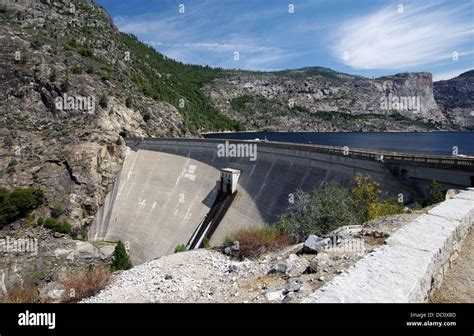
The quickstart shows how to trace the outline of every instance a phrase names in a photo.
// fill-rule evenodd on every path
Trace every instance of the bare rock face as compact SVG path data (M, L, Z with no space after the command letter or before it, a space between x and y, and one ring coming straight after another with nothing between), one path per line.
M248 128L287 131L372 131L399 130L409 131L422 130L447 129L457 126L449 122L439 108L433 96L433 87L431 73L406 73L374 79L370 79L339 73L325 68L306 68L306 69L267 73L235 72L233 75L217 79L206 87L208 94L218 107L228 115L243 122Z
M124 136L179 136L185 133L183 118L174 106L145 96L129 78L135 70L133 60L125 61L125 55L128 50L120 35L105 11L90 1L74 1L70 3L37 1L9 2L4 13L0 17L0 42L3 50L0 57L0 185L7 188L24 187L40 187L46 194L46 208L38 210L42 216L49 216L48 209L58 202L62 203L65 209L64 216L77 228L86 226L103 201L112 184L124 157Z
M442 112L450 123L454 125L458 125L466 129L474 130L474 70L470 70L462 74L455 78L449 80L439 81L434 83L434 92L435 98Z

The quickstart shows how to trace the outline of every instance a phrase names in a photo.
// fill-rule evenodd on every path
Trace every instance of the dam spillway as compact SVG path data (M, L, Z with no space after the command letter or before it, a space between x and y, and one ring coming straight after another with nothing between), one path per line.
M327 149L306 145L258 142L256 160L251 160L247 157L220 157L217 148L224 140L180 139L127 139L127 154L121 170L117 176L113 189L108 195L89 230L89 240L125 241L129 247L132 261L136 264L174 252L176 246L187 243L208 213L217 196L221 169L226 167L240 170L241 174L237 185L238 193L210 239L211 245L221 244L226 235L246 227L270 225L288 208L290 196L299 189L309 191L331 181L350 187L357 174L370 174L390 196L403 194L405 200L410 200L414 195L413 186L407 186L402 181L407 179L407 170L413 171L413 178L418 183L428 183L433 179L440 180L446 187L464 187L468 182L472 167L461 167L460 171L449 176L446 169L433 163L414 162L380 162L371 153L342 153L338 150ZM243 141L230 141L234 143L249 144Z

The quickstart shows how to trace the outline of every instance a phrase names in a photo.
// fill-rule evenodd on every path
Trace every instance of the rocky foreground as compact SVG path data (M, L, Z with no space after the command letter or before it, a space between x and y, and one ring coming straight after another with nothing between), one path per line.
M64 291L61 285L61 280L68 274L77 270L83 270L92 265L101 265L110 261L116 243L99 242L95 243L78 240L73 240L67 235L61 234L45 228L28 226L26 222L19 222L0 230L0 301L19 284L36 284L42 298L53 301L59 300Z
M303 244L293 245L275 253L269 253L255 260L247 259L240 261L218 250L202 249L179 253L152 260L128 270L116 273L111 284L97 295L83 300L84 303L97 303L144 302L151 303L206 302L251 303L274 302L299 302L335 276L342 273L376 247L382 244L387 237L400 227L416 218L419 214L403 214L378 219L361 226L349 226L341 228L328 235L329 239L309 240Z

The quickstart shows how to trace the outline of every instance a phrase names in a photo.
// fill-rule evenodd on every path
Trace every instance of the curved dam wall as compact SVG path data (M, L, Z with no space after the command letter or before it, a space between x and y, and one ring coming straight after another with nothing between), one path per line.
M223 144L222 140L180 139L146 139L135 142L129 139L127 143L129 147L123 166L117 177L113 190L108 195L104 205L97 215L89 231L89 240L127 241L134 264L172 253L178 244L186 244L209 210L217 194L217 182L220 178L220 169L227 167L241 170L237 188L238 194L211 238L211 244L221 244L226 235L245 227L273 224L289 205L289 195L300 189L309 191L331 181L350 187L356 174L368 174L381 183L383 189L392 195L404 194L405 200L411 199L413 190L401 184L386 165L375 160L328 152L324 153L316 151L311 146L275 143L257 143L257 156L255 161L245 158L219 157L217 153L217 144ZM230 141L236 144L250 142Z

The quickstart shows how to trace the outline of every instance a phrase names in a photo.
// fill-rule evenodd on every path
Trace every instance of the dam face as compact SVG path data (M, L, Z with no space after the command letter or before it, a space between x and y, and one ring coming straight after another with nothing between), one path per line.
M290 195L299 189L310 191L332 181L350 188L356 174L368 174L381 183L381 187L391 195L403 194L406 200L411 200L413 190L403 185L383 163L351 156L317 152L309 150L310 146L258 142L256 160L252 162L249 158L223 157L218 156L218 145L224 143L219 140L177 139L145 139L135 142L127 140L129 148L122 168L118 175L112 191L108 195L104 205L98 213L89 231L89 239L115 241L120 239L128 244L132 261L136 264L174 252L176 245L187 243L210 209L218 193L217 189L221 168L233 168L241 171L237 187L237 195L210 240L211 245L221 244L225 236L245 227L269 225L278 220L279 215L285 212L289 204ZM231 143L249 143L240 141L231 141Z

